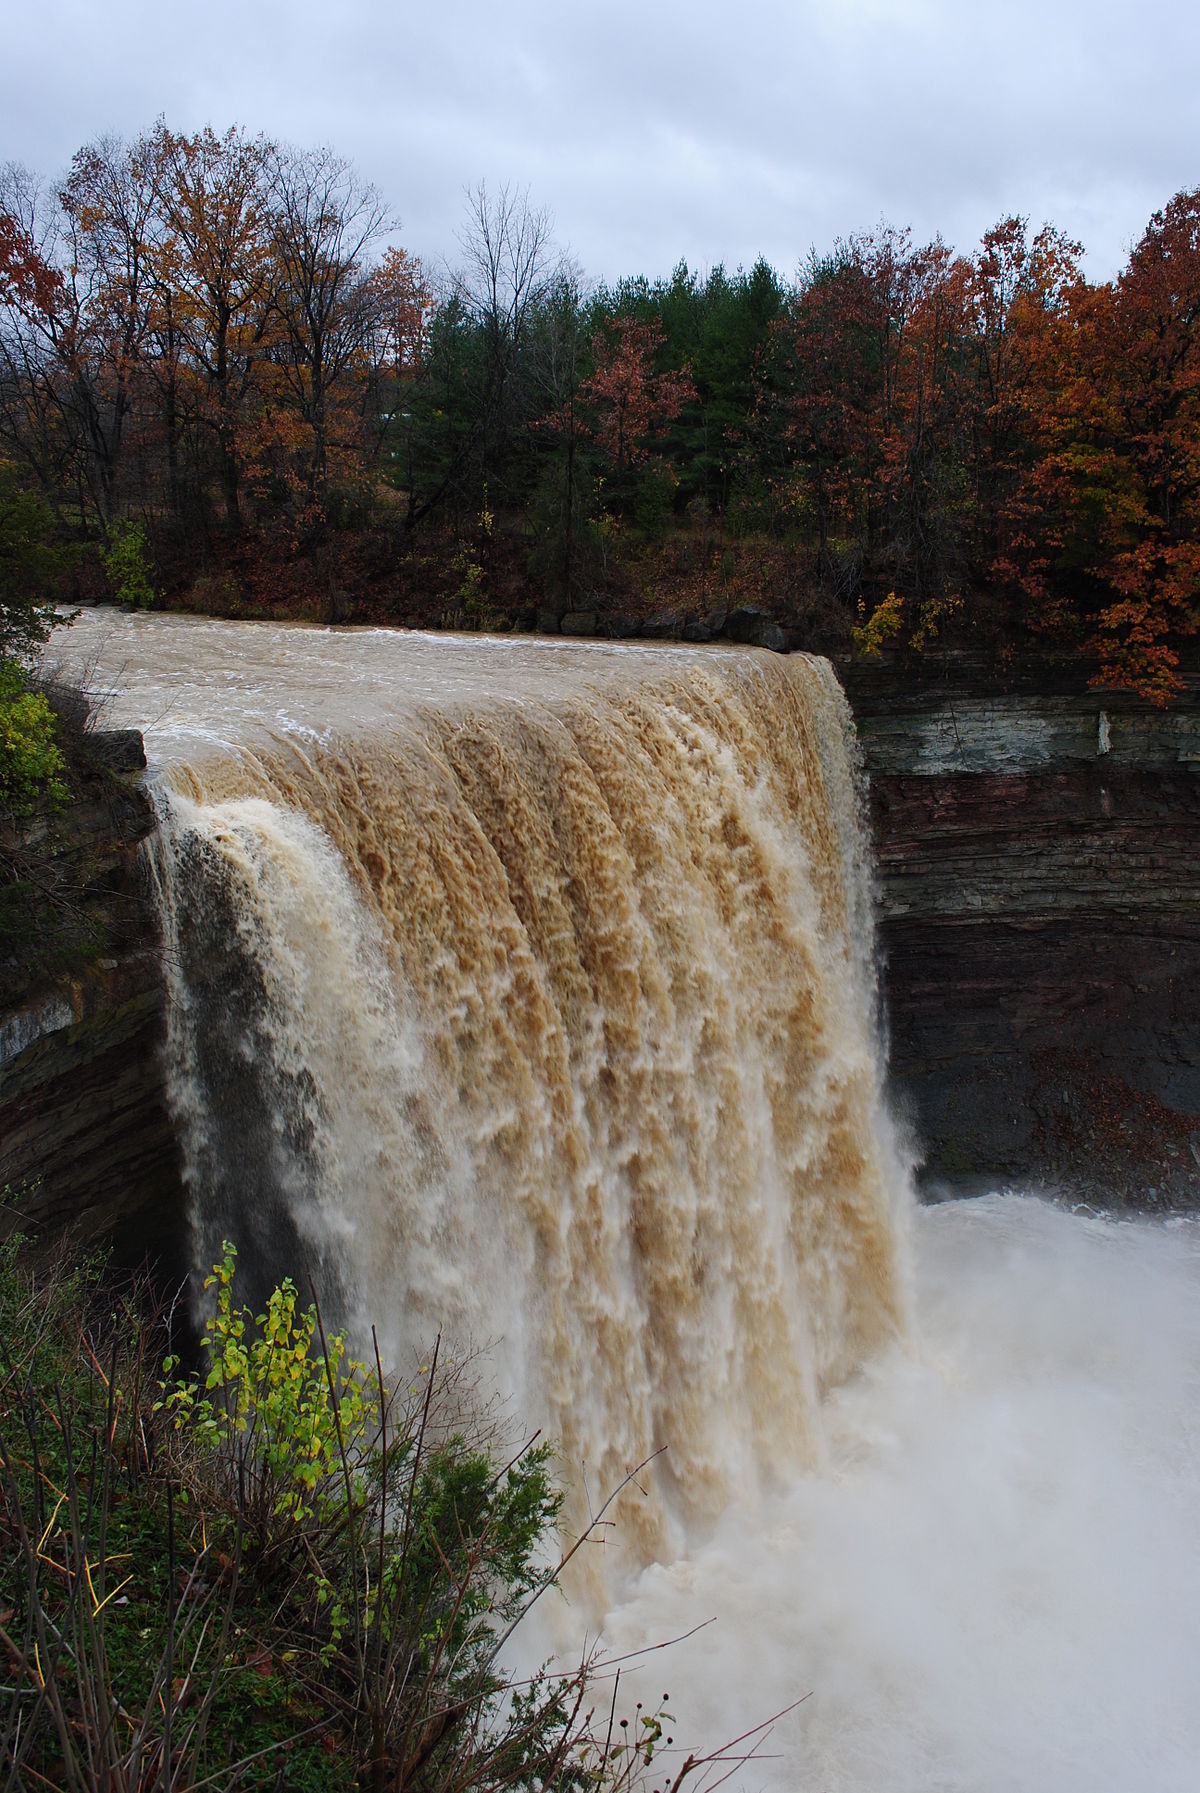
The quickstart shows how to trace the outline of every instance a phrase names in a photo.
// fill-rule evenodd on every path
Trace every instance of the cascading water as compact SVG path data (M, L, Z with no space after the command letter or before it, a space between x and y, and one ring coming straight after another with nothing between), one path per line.
M438 643L456 680L449 692L414 696L429 645L380 634L336 640L372 683L366 717L351 698L335 724L297 719L251 740L191 748L167 773L157 861L170 979L171 1092L184 1144L200 1263L232 1236L260 1282L309 1264L352 1321L374 1319L392 1355L422 1350L439 1331L456 1351L488 1340L518 1409L557 1440L568 1472L604 1491L665 1444L664 1466L620 1530L638 1562L676 1554L695 1521L713 1521L733 1497L814 1460L819 1396L904 1325L903 1182L883 1120L870 1014L870 925L848 712L827 664L799 657Z
M1190 1789L1200 1777L1200 1727L1191 1690L1199 1654L1200 1253L1190 1224L1170 1232L1081 1221L1030 1202L956 1204L920 1214L916 1228L919 1328L910 1322L907 1188L880 1098L872 1000L870 905L849 716L827 665L740 652L354 634L150 618L86 619L77 652L114 670L116 717L145 726L163 818L156 865L168 949L171 1075L201 1264L231 1235L259 1286L303 1264L350 1323L374 1322L397 1360L443 1333L456 1351L483 1348L515 1413L556 1437L581 1506L664 1443L647 1496L622 1503L618 1546L590 1587L611 1649L634 1652L718 1616L669 1663L681 1735L712 1746L812 1691L778 1727L740 1785L829 1789Z

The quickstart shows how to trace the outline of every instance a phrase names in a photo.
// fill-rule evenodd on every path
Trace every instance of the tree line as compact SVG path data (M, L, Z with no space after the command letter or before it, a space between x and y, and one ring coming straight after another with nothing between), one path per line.
M12 169L0 191L0 446L8 482L45 507L60 535L112 550L134 530L161 587L236 558L335 562L379 595L405 566L453 598L462 621L495 621L520 598L552 610L621 608L656 585L685 607L775 580L778 594L801 593L815 646L896 641L916 653L935 638L984 642L999 658L1032 648L1083 657L1098 676L1169 699L1200 621L1200 191L1181 192L1150 220L1117 279L1096 283L1084 276L1081 246L1055 228L1006 217L968 255L885 224L812 255L789 280L766 264L593 286L555 246L548 217L513 189L469 194L458 268L434 272L401 247L380 194L332 151L287 149L239 129L179 135L162 122L132 142L107 139L81 148L62 182L46 189Z

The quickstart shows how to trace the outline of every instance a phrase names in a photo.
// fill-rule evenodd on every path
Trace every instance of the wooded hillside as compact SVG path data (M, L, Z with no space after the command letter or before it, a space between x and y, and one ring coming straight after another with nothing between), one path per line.
M240 129L183 136L161 122L142 138L85 145L56 187L11 170L0 193L0 445L10 493L36 494L59 540L79 546L66 590L224 611L499 626L574 613L681 620L759 602L809 645L828 648L968 641L1002 666L1030 651L1074 656L1092 676L1169 701L1200 617L1200 191L1181 192L1152 217L1116 281L1085 279L1081 246L1055 228L1004 218L967 254L886 225L809 256L790 279L765 264L594 287L555 247L548 218L512 190L469 194L457 271L434 272L402 246L378 192L330 150L290 151Z

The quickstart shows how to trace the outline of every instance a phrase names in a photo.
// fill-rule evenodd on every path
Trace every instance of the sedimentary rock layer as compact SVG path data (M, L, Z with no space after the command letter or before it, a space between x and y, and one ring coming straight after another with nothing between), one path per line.
M46 1238L71 1230L86 1241L111 1240L132 1264L145 1254L177 1264L181 1199L179 1156L166 1106L162 1056L165 994L158 924L140 859L140 844L155 826L153 812L135 771L144 762L139 738L125 732L91 736L77 749L73 800L62 814L50 810L8 831L4 860L11 911L0 996L0 1187L8 1187L10 1219Z
M1038 1174L1153 1203L1200 1199L1200 714L1194 693L1168 713L1113 695L985 697L962 691L901 698L877 691L858 695L856 706L871 782L893 1084L935 1176Z

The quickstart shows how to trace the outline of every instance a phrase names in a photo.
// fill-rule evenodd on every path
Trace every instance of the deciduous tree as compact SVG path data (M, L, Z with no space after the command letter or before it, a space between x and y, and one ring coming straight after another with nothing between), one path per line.
M655 368L666 338L657 319L646 322L630 316L611 318L593 340L594 369L583 385L581 397L594 410L594 435L618 478L650 454L654 439L660 436L696 391L687 368Z
M215 436L226 521L233 527L240 521L241 465L238 431L275 313L279 282L271 183L274 148L263 136L252 138L234 126L219 139L209 127L194 136L174 134L163 125L156 134L164 169L163 210L178 301L178 324L185 346L185 363L196 375L201 416Z
M331 446L344 451L362 446L362 414L349 387L365 390L375 306L384 288L369 278L367 256L390 222L379 193L358 177L350 163L327 150L278 152L273 159L271 182L277 305L285 334L280 359L293 403L309 437L302 479L310 507L323 508Z
M1110 451L1123 462L1133 501L1117 509L1118 526L1107 543L1112 555L1109 577L1116 595L1099 619L1103 677L1137 687L1164 701L1178 690L1178 654L1171 641L1200 629L1200 190L1179 193L1151 219L1116 286L1111 313L1114 397L1122 428Z
M0 207L0 304L11 305L43 314L53 310L62 278L40 255L30 234L10 212Z
M482 182L467 195L468 216L459 237L464 262L453 278L453 293L463 315L474 324L479 336L472 438L477 447L483 483L498 493L506 489L510 438L523 409L520 376L531 327L537 307L563 271L563 259L553 243L549 212L532 205L527 191L501 186L493 197Z

